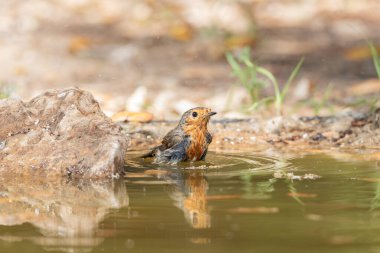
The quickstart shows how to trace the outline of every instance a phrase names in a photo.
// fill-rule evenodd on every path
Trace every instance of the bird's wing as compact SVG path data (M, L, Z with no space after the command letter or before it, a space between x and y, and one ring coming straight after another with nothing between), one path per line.
M155 147L150 151L149 152L144 154L141 156L140 157L140 158L144 158L153 157L156 155L157 151L158 150L160 146L156 146L158 147Z
M213 138L212 137L212 136L208 131L206 135L206 140L209 145L211 143Z
M212 135L208 132L207 131L206 138L207 144L210 144L212 141ZM205 160L206 155L208 151L208 148L206 148L203 153L200 159L201 160Z
M153 157L157 156L157 153L171 148L177 144L184 140L185 136L182 131L178 130L180 129L175 128L167 133L163 139L161 145L155 147L149 152L141 156L141 158Z
M163 138L161 146L162 146L161 150L168 149L179 143L183 141L185 137L184 132L176 128L167 133L165 137Z
M156 156L156 162L161 163L177 163L181 161L186 161L187 157L186 151L190 144L190 138L188 137L184 137L186 138L182 138L182 141L177 143L170 148L159 152Z

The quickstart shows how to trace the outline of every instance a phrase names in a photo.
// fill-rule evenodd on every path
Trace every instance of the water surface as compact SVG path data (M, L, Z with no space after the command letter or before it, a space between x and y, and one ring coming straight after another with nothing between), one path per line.
M34 180L1 178L0 191L0 252L203 252L378 252L380 248L380 171L376 161L364 161L365 156L346 156L329 154L307 155L220 154L210 153L207 158L207 162L185 163L175 166L152 164L150 160L143 160L131 153L125 167L127 174L125 178L111 182L98 182L61 180L57 182Z

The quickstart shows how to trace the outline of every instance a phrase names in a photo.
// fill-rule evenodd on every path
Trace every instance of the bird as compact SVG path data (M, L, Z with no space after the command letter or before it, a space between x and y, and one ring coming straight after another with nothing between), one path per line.
M208 108L202 107L196 107L184 112L177 126L165 135L160 145L155 147L148 153L142 156L142 158L153 157L155 158L155 163L166 163L175 164L179 162L188 161L194 162L201 160L205 160L209 145L212 141L212 135L208 132L207 127L210 118L217 113Z

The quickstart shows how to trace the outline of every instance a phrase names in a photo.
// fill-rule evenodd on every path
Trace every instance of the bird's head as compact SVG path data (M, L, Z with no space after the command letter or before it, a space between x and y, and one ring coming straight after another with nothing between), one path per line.
M181 126L191 126L206 127L208 122L209 122L210 117L216 114L216 112L213 112L211 109L203 107L196 107L185 112L182 116L180 123Z

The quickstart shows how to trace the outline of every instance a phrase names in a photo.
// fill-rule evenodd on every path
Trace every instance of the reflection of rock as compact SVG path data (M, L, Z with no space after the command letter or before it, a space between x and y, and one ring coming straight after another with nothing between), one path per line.
M126 146L126 139L121 133L121 128L111 122L101 111L99 106L90 93L74 88L61 91L46 92L27 103L12 99L0 100L0 172L6 171L14 174L35 174L42 176L70 175L72 177L85 177L89 178L110 177L115 174L122 168Z
M211 217L208 210L207 201L206 196L207 198L208 183L205 177L203 172L184 172L180 171L174 175L177 177L171 177L172 181L174 178L174 185L173 190L171 193L171 197L176 201L175 205L183 211L186 219L190 225L194 228L198 229L202 229L211 227Z
M5 237L0 237L1 240L12 241L16 240L29 239L36 243L49 248L55 248L73 246L78 247L90 247L101 243L103 239L97 236L98 232L98 225L105 217L110 208L120 208L128 205L129 200L124 182L108 181L87 181L68 182L64 180L54 180L44 181L40 179L30 178L16 178L0 177L0 225L12 226L27 223L32 224L39 229L44 237L25 237L22 235L18 236L13 234Z

